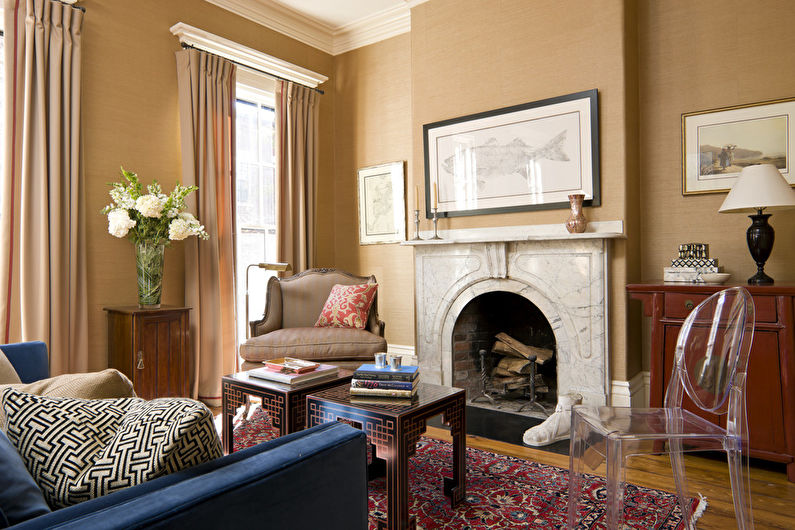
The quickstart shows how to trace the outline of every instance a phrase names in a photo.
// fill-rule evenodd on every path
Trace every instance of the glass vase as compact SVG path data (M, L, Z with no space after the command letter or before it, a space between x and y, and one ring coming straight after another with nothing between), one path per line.
M160 307L161 303L161 292L164 263L164 245L155 243L142 241L136 244L136 259L138 290L138 304L139 308L148 309L155 309Z

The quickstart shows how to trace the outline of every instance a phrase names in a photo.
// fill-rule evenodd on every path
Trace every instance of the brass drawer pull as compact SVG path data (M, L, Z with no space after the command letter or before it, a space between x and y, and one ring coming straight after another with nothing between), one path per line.
M143 370L144 368L143 352L139 350L137 353L137 364L136 368L139 370Z
M686 300L684 305L687 310L692 310L695 306L694 302L693 301L688 299L689 300Z

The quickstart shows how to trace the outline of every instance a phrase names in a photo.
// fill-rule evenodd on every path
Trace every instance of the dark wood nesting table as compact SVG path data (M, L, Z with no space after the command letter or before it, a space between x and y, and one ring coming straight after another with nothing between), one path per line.
M450 427L453 443L452 478L444 478L444 493L450 497L452 506L458 505L465 497L466 450L465 403L465 390L456 388L423 383L418 383L417 396L411 405L373 404L358 403L351 399L349 384L311 392L306 399L307 427L334 421L343 421L364 430L370 443L375 446L375 456L386 461L387 509L387 521L378 521L378 527L393 530L416 528L415 517L409 518L408 458L414 454L418 440L425 431L427 419L440 414L444 422Z
M249 376L247 372L240 372L222 377L222 437L225 454L230 454L234 451L233 422L237 409L245 403L246 396L255 396L262 400L262 408L270 417L274 428L280 436L305 429L306 416L306 396L313 392L336 386L350 383L352 371L340 369L336 377L314 383L310 381L303 385L292 386Z

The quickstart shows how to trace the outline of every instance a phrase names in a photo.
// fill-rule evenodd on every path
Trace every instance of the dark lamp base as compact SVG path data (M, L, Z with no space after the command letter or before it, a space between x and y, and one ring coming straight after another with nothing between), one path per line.
M773 285L775 280L762 271L759 271L753 276L748 279L747 282L748 285Z

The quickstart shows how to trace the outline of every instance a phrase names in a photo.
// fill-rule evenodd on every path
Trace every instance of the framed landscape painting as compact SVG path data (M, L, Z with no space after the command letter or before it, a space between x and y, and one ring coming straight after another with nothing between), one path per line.
M795 175L791 172L793 124L792 120L795 115L795 98L682 114L683 195L724 192L730 190L742 169L747 166L764 163L775 165L790 184L795 186Z
M446 217L561 208L569 208L568 194L584 193L586 206L598 206L600 198L597 89L585 91L423 125L425 176L426 217L431 218L431 196L438 205L438 217ZM430 193L435 184L435 193Z
M381 165L358 169L359 232L361 244L395 243L405 240L404 166L404 162L400 161Z

